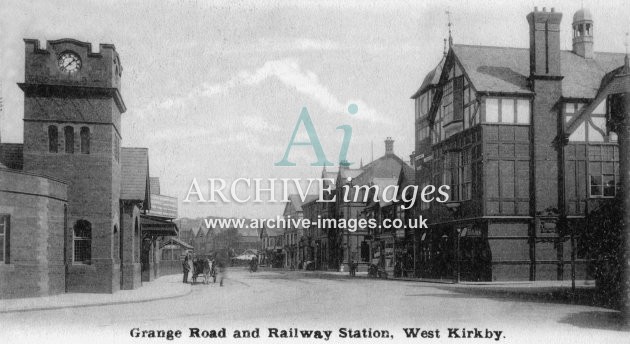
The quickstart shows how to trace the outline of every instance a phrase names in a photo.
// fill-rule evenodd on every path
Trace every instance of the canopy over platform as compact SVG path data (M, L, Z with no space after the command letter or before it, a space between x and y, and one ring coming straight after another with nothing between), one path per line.
M143 215L140 215L140 227L144 236L158 237L159 236L178 236L178 229L175 223L161 219L161 218Z

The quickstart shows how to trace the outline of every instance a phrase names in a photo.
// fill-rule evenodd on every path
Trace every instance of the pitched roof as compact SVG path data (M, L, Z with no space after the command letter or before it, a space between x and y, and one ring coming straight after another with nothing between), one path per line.
M444 55L436 67L427 74L424 79L420 87L416 93L410 98L414 99L420 96L424 92L432 86L438 85L440 78L446 59L446 56Z
M378 186L379 192L379 203L380 207L386 206L393 203L388 201L387 202L383 200L384 197L388 198L392 198L397 195L391 193L396 190L391 188L387 190L387 193L384 192L385 189L390 186L395 186L398 182L398 178L373 178L372 184Z
M342 179L346 179L349 177L354 179L355 178L364 172L364 169L355 169L345 168L341 168L339 171L340 176Z
M530 49L526 48L496 47L465 45L454 45L452 49L456 58L461 64L474 86L478 92L494 92L532 94L532 90L528 87ZM562 83L563 91L563 97L570 98L593 98L598 90L602 78L606 73L623 64L624 53L606 53L596 52L593 59L585 59L570 51L561 51L561 73L564 78Z
M404 163L396 154L392 154L390 155L385 155L375 160L364 166L362 173L354 178L353 179L353 185L367 185L375 178L398 178L401 167Z
M10 169L23 170L23 144L17 143L0 143L0 164Z
M188 249L193 249L193 246L190 245L176 238L172 237L160 244L160 247L161 249L168 245L175 245Z
M257 228L245 227L243 228L238 228L237 230L240 235L244 238L250 237L254 237L258 238L259 236L258 230ZM250 223L251 225L251 221L250 219Z
M147 148L127 147L123 147L121 151L121 171L122 177L121 190L121 194L120 198L124 200L137 200L149 202L149 171L148 150Z

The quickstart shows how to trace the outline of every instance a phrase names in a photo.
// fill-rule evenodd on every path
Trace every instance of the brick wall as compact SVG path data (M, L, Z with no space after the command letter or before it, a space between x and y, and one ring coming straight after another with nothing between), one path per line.
M10 264L0 264L0 298L28 297L54 295L65 292L64 241L64 208L67 196L67 186L62 182L17 171L0 170L0 214L10 214Z

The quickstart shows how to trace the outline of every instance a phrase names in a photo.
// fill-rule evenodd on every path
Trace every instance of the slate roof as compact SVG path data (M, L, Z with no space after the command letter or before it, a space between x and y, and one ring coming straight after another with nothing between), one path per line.
M461 64L474 86L478 92L496 92L528 94L532 94L527 81L529 74L529 48L520 48L462 45L454 45L452 49L456 58ZM561 72L564 77L562 84L564 98L590 99L594 97L600 85L601 80L606 73L622 65L624 54L618 53L606 53L596 52L593 59L586 59L564 49L561 53Z
M388 189L387 195L383 193L386 187L397 185L398 181L398 178L373 178L372 184L378 186L379 192L379 207L383 207L391 204L393 202L385 202L382 197L391 198L395 196L395 194L391 193L395 190L392 188ZM372 199L372 197L369 198Z
M23 144L19 143L0 143L0 166L4 165L6 168L19 170L23 170Z
M361 174L353 178L353 185L367 185L375 178L399 178L401 166L405 163L396 154L392 154L390 155L385 155L375 160L364 166Z
M338 172L341 174L341 178L344 179L349 178L347 177L355 178L365 171L363 170L365 169L357 169L343 168Z
M147 148L127 147L123 147L121 151L121 172L122 176L121 189L121 200L132 200L149 201L149 171L148 150Z
M414 99L418 97L425 91L429 88L438 84L440 79L441 74L446 60L446 56L443 56L437 66L426 75L419 89L411 98Z

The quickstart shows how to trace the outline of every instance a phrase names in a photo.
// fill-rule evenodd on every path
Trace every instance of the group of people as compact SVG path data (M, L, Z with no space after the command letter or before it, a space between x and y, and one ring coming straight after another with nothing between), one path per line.
M220 286L223 286L223 282L225 277L225 272L226 268L224 263L220 260L202 257L192 258L191 254L186 254L182 263L183 273L183 283L188 283L188 275L192 270L192 283L194 284L199 276L203 276L205 285L209 283L210 278L212 278L215 284L218 276Z

